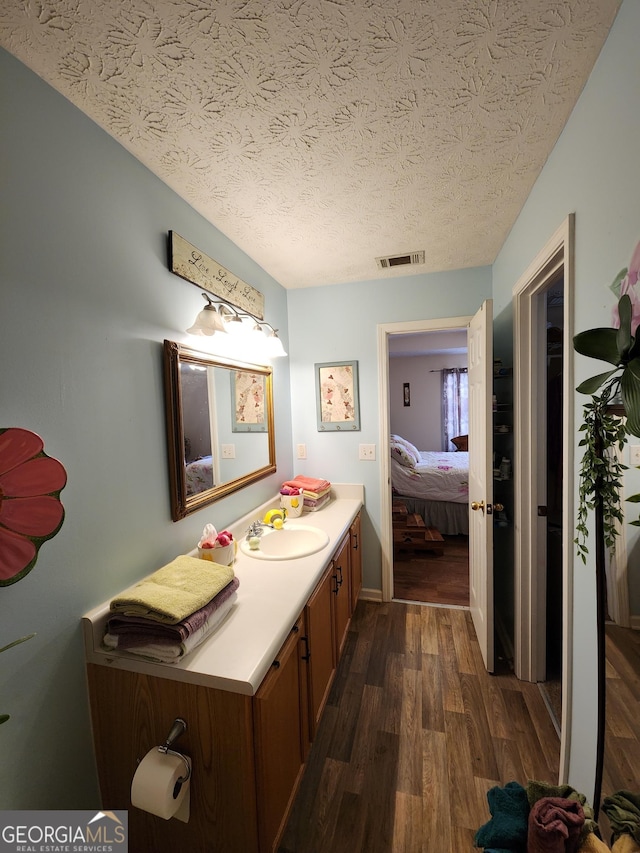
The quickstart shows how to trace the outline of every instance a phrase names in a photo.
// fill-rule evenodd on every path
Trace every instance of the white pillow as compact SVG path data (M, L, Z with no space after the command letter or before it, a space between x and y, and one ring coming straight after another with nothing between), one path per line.
M420 460L419 454L414 454L403 444L396 441L391 441L391 456L402 465L409 468L414 468Z
M400 436L391 434L391 438L392 442L400 445L406 448L410 455L415 459L416 463L420 462L421 458L420 453L416 447L412 443Z

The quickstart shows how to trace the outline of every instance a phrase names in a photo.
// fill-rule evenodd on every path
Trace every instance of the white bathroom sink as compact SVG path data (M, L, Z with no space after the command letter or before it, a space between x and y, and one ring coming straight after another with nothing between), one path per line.
M249 542L245 539L241 541L240 546L241 551L251 557L264 560L289 560L311 555L325 547L329 541L328 534L317 528L305 525L289 526L285 525L281 530L269 529L265 530L259 538L259 546L256 550L251 549Z

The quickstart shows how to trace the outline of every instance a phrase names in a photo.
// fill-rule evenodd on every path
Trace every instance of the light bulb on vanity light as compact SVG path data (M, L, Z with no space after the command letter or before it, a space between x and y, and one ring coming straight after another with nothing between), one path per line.
M226 333L227 331L221 314L207 294L203 293L203 295L208 304L200 311L191 327L185 331L189 334L199 336L211 336L218 332Z
M266 348L267 356L270 358L286 357L287 355L281 340L277 334L277 330L273 329L270 334L267 334L266 341Z
M240 336L244 337L251 333L251 327L245 321L242 315L236 312L225 317L225 328L228 333L234 336Z

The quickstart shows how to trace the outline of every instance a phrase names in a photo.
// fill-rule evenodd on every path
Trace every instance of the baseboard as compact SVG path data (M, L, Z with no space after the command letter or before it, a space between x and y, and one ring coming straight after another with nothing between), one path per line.
M362 588L359 595L359 600L373 601L378 602L382 602L382 590L370 589Z
M630 618L630 625L633 630L640 630L640 615L631 615Z

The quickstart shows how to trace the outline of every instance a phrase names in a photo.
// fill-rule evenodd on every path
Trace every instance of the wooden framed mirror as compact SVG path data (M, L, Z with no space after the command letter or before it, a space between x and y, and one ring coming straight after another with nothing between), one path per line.
M276 471L272 381L272 368L241 362L198 351L182 344L164 340L164 384L172 519L176 521Z

